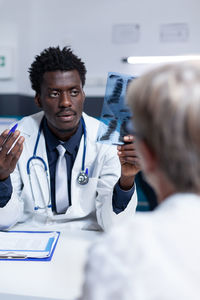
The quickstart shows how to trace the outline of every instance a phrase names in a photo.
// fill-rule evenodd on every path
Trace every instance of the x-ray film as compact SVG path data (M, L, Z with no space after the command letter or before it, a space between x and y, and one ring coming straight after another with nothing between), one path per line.
M98 132L97 137L97 141L103 143L120 145L124 144L123 139L124 136L130 133L130 127L131 119L132 115L129 108L125 103L125 97L128 85L135 77L127 75L111 72L108 75L105 95L100 120L101 121Z

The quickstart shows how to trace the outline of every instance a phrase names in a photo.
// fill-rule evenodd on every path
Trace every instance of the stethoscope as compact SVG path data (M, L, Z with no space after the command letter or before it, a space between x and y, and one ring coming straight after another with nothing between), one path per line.
M44 207L39 206L35 206L34 210L50 208L52 207L51 203L50 190L50 185L48 177L48 170L47 165L43 158L39 156L36 154L42 130L43 124L43 119L40 124L34 148L33 155L28 159L26 168L30 183L32 196L34 200L34 203L36 203L34 195L33 188L31 180L31 165L30 165L33 160L38 160L41 162L45 172L46 176L47 183L49 191L49 200L48 204L43 206ZM89 179L88 173L88 169L86 168L85 170L85 166L86 146L86 128L85 123L83 118L81 116L82 127L83 125L84 143L83 150L82 165L81 170L77 178L77 182L81 185L84 185L88 183Z

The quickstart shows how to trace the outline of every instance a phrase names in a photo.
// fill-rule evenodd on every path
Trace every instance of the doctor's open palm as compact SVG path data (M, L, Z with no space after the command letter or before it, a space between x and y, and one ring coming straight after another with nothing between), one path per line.
M22 152L23 148L24 137L20 136L20 131L18 130L11 134L8 139L7 139L9 131L7 128L0 136L0 180L4 180L9 177L9 176L14 170L16 166L18 160Z

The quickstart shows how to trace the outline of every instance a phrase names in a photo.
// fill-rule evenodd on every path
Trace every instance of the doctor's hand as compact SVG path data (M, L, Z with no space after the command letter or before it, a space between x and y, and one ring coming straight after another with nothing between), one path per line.
M9 176L14 170L16 166L18 160L22 152L23 148L24 137L19 137L21 133L17 130L8 137L10 138L7 139L9 131L7 128L0 136L0 180L4 180L9 177ZM11 150L12 145L13 147L12 149ZM13 145L15 143L14 147Z
M117 147L119 159L121 164L121 176L119 181L120 187L124 190L128 190L133 186L134 182L135 176L140 170L140 164L138 155L136 151L134 141L135 143L135 137L132 135L126 135L128 136L124 136L124 140L125 144Z

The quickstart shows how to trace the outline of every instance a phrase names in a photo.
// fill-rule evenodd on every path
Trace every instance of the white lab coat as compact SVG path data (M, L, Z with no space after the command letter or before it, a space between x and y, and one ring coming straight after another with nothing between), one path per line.
M27 161L33 154L36 140L40 123L43 116L42 112L23 118L19 123L18 128L23 136L25 137L24 148L15 170L11 175L13 190L12 199L8 202L14 203L17 208L15 218L10 218L9 222L2 224L0 221L0 226L10 226L17 222L24 222L31 219L33 223L44 223L48 224L57 223L63 224L72 228L95 230L101 229L105 230L109 229L112 223L128 216L134 214L137 202L136 191L125 211L117 215L113 212L112 205L112 200L113 188L120 175L120 165L115 146L106 145L96 142L96 136L99 125L99 121L83 113L86 126L87 138L85 165L89 172L89 182L85 185L78 184L76 179L81 170L83 153L83 137L82 137L76 159L72 170L71 193L71 200L72 204L64 215L53 215L51 208L44 210L34 210L35 205L32 195L30 182L27 173ZM49 199L49 167L48 170L48 185L47 178L39 160L31 162L31 179L36 205L43 206L47 206ZM37 150L37 156L42 157L48 166L47 156L44 136L42 131ZM0 209L0 214L3 213L3 209Z
M177 194L166 199L154 212L137 213L133 219L125 224L116 227L103 237L104 240L93 246L88 256L82 300L180 300L200 300L200 286L199 282L200 274L200 237L199 233L200 223L200 197L193 194Z

